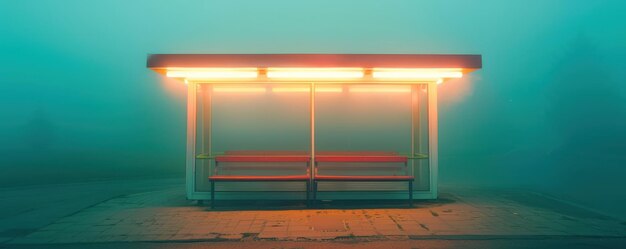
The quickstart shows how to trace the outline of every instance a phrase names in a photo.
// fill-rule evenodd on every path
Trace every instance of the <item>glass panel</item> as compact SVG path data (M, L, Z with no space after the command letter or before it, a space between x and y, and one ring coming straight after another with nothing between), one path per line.
M412 97L410 85L349 84L341 85L327 85L316 86L315 113L316 155L352 153L387 154L393 153L409 156L411 152L411 109ZM345 175L406 175L408 167L403 163L318 163L319 174ZM319 185L319 191L371 191L406 190L406 183L396 182L324 182ZM341 89L341 91L321 90L327 88Z
M213 152L219 152L249 150L274 151L310 151L310 100L309 85L291 84L253 84L243 85L225 84L213 86Z
M341 92L332 92L316 91L316 118L316 152L331 151L376 151L393 152L405 154L410 154L411 97L409 85L369 85L352 84L348 85L317 86L317 88L328 87L342 88Z
M414 186L415 191L428 191L430 186L430 172L428 156L428 89L426 84L416 85L370 85L366 84L330 85L316 85L316 153L344 151L361 152L392 152L405 155L411 155L411 121L414 126L414 152L416 156L425 158L411 160L412 171L416 179ZM230 151L310 151L310 93L308 84L199 84L197 94L197 122L196 155L213 155ZM328 164L328 173L337 174L354 174L355 167L371 167L364 170L357 169L359 174L406 174L402 165L361 164L357 165L349 164L334 165ZM319 190L405 190L407 185L400 183L333 183L327 186L321 186ZM207 178L212 172L215 161L207 159L196 159L196 191L210 191ZM256 185L255 190L272 190L276 186L265 184ZM224 174L238 174L242 172L223 171ZM293 190L301 190L301 187L295 186ZM250 186L244 188L249 190Z
M198 106L198 115L196 155L205 154L217 155L227 153L240 153L293 152L310 153L310 84L254 84L200 84L197 100ZM280 174L285 175L304 174L307 163L274 163L270 165L251 163L221 163L219 167L219 174L230 175L275 175ZM214 173L215 160L203 159L198 159L196 167L196 191L211 191L207 177ZM279 183L220 183L220 191L266 191L277 190ZM297 183L293 184L289 183L279 189L286 190L302 191L303 187ZM257 169L262 166L264 170ZM269 171L267 166L272 166Z

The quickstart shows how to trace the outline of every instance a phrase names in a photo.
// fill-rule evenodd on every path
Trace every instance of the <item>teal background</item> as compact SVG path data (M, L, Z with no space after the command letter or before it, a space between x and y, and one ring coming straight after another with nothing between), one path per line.
M522 187L544 191L589 206L622 215L626 202L623 180L626 175L626 59L626 3L622 1L493 0L475 1L106 1L20 1L0 0L0 185L9 186L118 178L183 176L185 140L185 85L163 77L145 68L148 53L440 53L483 54L483 69L461 79L439 85L440 183L475 186Z

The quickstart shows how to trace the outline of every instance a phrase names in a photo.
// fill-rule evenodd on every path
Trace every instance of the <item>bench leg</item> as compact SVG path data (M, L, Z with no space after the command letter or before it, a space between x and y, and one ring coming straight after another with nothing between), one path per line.
M313 181L313 188L312 186L313 192L313 198L312 202L314 206L315 205L318 203L316 203L317 195L317 189L318 183L317 181Z
M309 199L309 195L311 191L311 181L306 181L306 206L309 207L311 206L311 200Z
M408 187L409 191L409 207L413 207L413 182L411 181L409 181L409 189Z
M215 182L213 181L210 182L211 188L211 209L214 209L215 205L215 196L214 198L215 190Z

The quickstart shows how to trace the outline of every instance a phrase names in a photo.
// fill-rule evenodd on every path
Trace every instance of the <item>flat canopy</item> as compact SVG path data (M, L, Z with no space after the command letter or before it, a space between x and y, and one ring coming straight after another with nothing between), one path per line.
M147 67L152 69L181 68L212 68L216 67L243 68L297 67L314 68L350 68L354 67L365 68L451 68L478 69L482 67L481 55L424 54L152 54L148 56Z
M432 82L440 83L449 78L460 78L465 74L482 67L481 55L435 55L413 54L155 54L148 57L147 67L164 74L168 77L183 79L187 82L190 81L207 83L230 82L257 82L290 81L294 82L303 81L326 82L347 82L355 83L360 82L379 83L400 82L409 83Z

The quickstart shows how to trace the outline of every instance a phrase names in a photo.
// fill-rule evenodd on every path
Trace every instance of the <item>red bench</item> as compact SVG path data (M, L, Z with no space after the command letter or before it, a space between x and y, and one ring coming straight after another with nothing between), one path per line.
M265 181L288 182L293 182L302 181L306 182L306 201L308 206L309 201L310 177L309 164L311 160L310 156L301 152L270 152L248 151L239 151L237 152L228 152L223 155L217 156L215 158L215 167L214 174L209 177L211 188L211 208L214 208L215 200L215 182L261 182ZM299 162L306 163L306 169L304 173L299 175L265 175L261 176L255 175L221 175L217 174L220 163L268 163L295 163Z
M343 181L368 182L375 182L404 181L408 182L409 206L412 206L413 192L413 186L414 176L410 175L327 175L319 174L318 169L319 163L403 163L406 170L408 158L391 152L320 152L315 157L315 165L313 179L313 201L317 200L317 190L318 182Z

